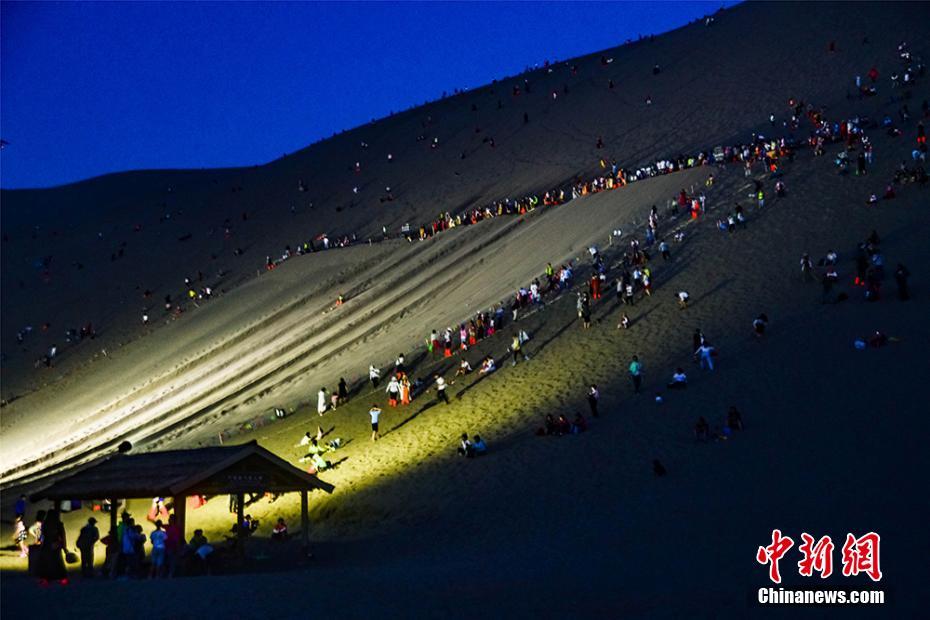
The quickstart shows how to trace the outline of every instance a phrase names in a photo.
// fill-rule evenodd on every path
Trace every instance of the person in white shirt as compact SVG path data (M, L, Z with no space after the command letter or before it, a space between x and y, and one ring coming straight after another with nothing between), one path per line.
M371 423L372 432L371 439L373 441L377 441L379 437L379 418L382 412L382 411L377 405L373 403L369 412Z
M377 389L380 379L380 369L376 368L372 363L369 368L369 378L372 385L373 389Z
M683 369L679 367L673 375L672 380L667 386L670 389L683 389L687 388L687 377Z
M688 292L684 291L680 291L676 296L680 309L685 309L688 307L688 303L690 296Z
M445 380L441 375L435 374L434 376L436 384L437 398L437 403L442 400L447 406L450 402L446 393L447 384Z
M472 368L467 360L462 359L459 367L456 372L456 376L464 375L470 373L472 370Z
M321 416L326 412L328 407L327 400L326 389L325 387L321 387L318 393L318 403L317 405L318 415Z
M400 395L400 385L397 379L396 375L392 375L385 391L387 392L389 399L389 405L396 408Z

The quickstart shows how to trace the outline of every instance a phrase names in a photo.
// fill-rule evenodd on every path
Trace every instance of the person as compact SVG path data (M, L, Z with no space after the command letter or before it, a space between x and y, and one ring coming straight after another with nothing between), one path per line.
M369 413L371 420L371 426L372 432L371 437L371 441L377 441L379 437L379 418L382 412L382 410L374 403L372 403Z
M712 371L714 368L712 356L715 349L706 342L705 342L695 351L695 355L700 361L700 368L706 368Z
M667 470L658 459L653 459L653 472L656 477L662 477L667 474Z
M447 384L444 378L438 374L434 374L434 378L436 383L437 399L437 403L440 401L444 402L446 405L451 404L446 393Z
M340 404L345 404L348 400L348 389L346 381L344 377L341 377L338 384L338 399Z
M664 261L668 261L670 258L670 247L667 242L663 239L659 245L659 249L661 253L662 257Z
M318 401L317 408L319 416L323 416L326 411L328 407L327 403L326 388L321 386L318 393Z
M460 363L459 367L455 374L456 377L468 374L472 371L472 367L470 365L468 361L463 358Z
M835 266L829 265L822 278L822 303L829 303L832 299L832 291L834 283L838 281L838 274Z
M467 458L471 458L475 455L473 446L471 442L468 437L467 433L462 433L460 440L460 445L457 451L458 454L466 457Z
M811 281L814 279L813 268L813 262L808 253L804 253L800 260L801 275L803 281Z
M273 528L271 537L273 540L282 541L286 540L288 536L288 528L285 521L283 517L279 517L274 527Z
M515 334L512 339L511 350L513 359L512 362L512 366L515 366L521 354L522 342L521 344L519 336ZM529 359L527 358L524 356L525 359Z
M735 406L730 406L727 416L727 426L732 430L743 430L743 426L741 414Z
M763 337L767 326L768 321L768 317L765 313L761 313L752 323L754 334L759 338Z
M667 389L683 389L687 388L687 377L684 371L681 367L678 367L672 377L672 381L667 384Z
M599 415L598 410L599 392L596 384L591 384L588 389L587 398L592 417L597 418Z
M634 393L640 393L642 378L643 367L637 356L634 355L629 366L629 372L634 389Z
M579 317L582 319L583 329L589 329L591 324L591 311L589 299L587 294L582 294L580 298L579 311Z
M679 291L676 296L677 301L680 309L682 310L688 308L688 303L690 296L688 292L684 291Z
M694 432L696 439L703 441L707 441L710 436L710 428L708 423L704 417L700 416L694 427Z
M587 422L583 415L579 412L577 412L574 421L572 422L570 431L574 434L578 434L587 431L588 427Z
M402 373L399 382L400 387L401 405L409 405L411 401L411 391L412 387L406 373Z
M83 578L89 578L93 577L94 571L94 548L96 543L100 538L99 530L96 526L96 518L90 517L85 526L81 529L76 542L76 545L81 555L81 569Z
M558 430L555 419L551 414L546 414L544 421L544 427L539 429L536 434L542 436L547 436L556 435Z
M168 523L165 529L165 560L168 577L174 577L176 573L178 561L184 546L183 534L177 522L176 514L173 513L168 516Z
M369 371L369 378L373 389L377 389L380 379L380 369L376 368L373 364L370 364Z
M21 514L15 515L13 538L15 543L20 550L20 558L26 558L28 555L28 546L27 541L29 534Z
M121 542L121 556L125 570L126 577L136 577L142 564L142 558L139 553L137 538L136 525L134 519L130 517L125 519L122 525ZM142 541L144 545L144 536Z
M389 406L396 407L398 403L400 395L400 385L397 379L396 375L392 375L387 386L385 391L388 394Z
M24 517L26 509L26 495L20 495L15 504L15 509L14 513L16 516L20 516Z
M898 296L901 301L905 301L909 299L908 278L911 274L903 264L898 263L897 268L894 273L894 277L897 285L898 292Z
M489 356L483 361L481 368L479 370L479 374L484 375L492 373L496 370L496 366L493 357Z
M479 456L483 455L487 453L487 446L483 439L478 435L474 435L472 442L472 446L475 456Z
M202 529L196 529L190 541L190 548L194 556L200 564L206 574L210 574L210 556L214 551L214 547L210 545L207 539L204 535Z
M618 329L629 329L630 324L630 320L627 314L625 312L621 314L620 321L618 325Z
M163 524L160 519L155 521L155 528L149 536L152 546L150 558L151 563L150 578L155 578L163 575L165 564L167 535L163 528Z
M42 583L46 583L51 580L57 580L63 585L68 584L67 571L63 555L67 547L67 541L66 532L56 509L49 509L46 514L42 527L43 541L39 549L39 555L36 568L37 574Z

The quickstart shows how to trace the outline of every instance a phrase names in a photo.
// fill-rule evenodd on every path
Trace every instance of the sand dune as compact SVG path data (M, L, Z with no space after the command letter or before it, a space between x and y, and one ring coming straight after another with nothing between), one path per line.
M530 361L451 385L452 405L434 405L429 394L383 416L384 439L368 442L367 407L385 396L365 389L321 423L346 442L337 468L322 474L337 492L311 501L317 564L284 574L224 577L210 582L181 580L116 591L108 586L45 592L46 600L71 614L92 609L98 598L152 593L152 614L183 596L191 615L240 603L246 617L297 615L291 592L312 590L314 605L346 615L463 615L463 608L523 616L748 616L748 593L767 582L753 552L776 528L842 537L847 531L879 530L885 543L885 586L895 594L894 614L906 618L920 610L919 553L927 543L922 522L927 400L921 376L927 343L928 190L902 185L895 199L866 207L866 195L880 192L914 143L913 117L898 138L870 129L877 159L866 177L838 176L831 155L816 158L805 148L783 171L789 195L775 201L769 177L707 167L646 181L519 217L506 217L451 231L424 243L387 242L300 257L255 278L266 250L249 249L220 297L143 336L133 309L111 310L113 334L101 327L100 342L126 342L92 364L79 350L42 389L26 393L35 378L10 360L17 399L3 407L3 471L38 456L47 467L129 436L145 447L194 444L273 406L295 408L295 415L247 434L296 463L298 437L321 422L311 404L318 386L360 377L371 360L385 366L399 351L411 352L427 335L498 301L554 263L577 257L597 241L613 264L620 248L603 246L612 227L641 231L646 212L715 172L705 218L662 220L661 233L685 232L669 263L654 259L656 295L627 310L633 327L617 331L618 309L610 295L594 308L594 327L582 332L570 293L519 321L531 334ZM771 131L769 112L784 118L788 96L825 107L829 117L897 115L901 102L889 103L887 82L875 99L847 99L852 77L876 64L885 76L895 68L894 48L902 37L927 58L926 4L759 4L727 10L710 29L695 25L622 50L602 73L597 54L577 61L580 76L535 73L531 96L511 99L509 81L397 115L254 170L120 175L47 192L4 192L4 234L9 205L101 199L118 222L120 197L136 183L153 220L166 181L192 221L151 237L165 264L97 261L98 304L109 309L106 282L125 287L127 268L149 269L157 300L217 248L244 245L279 247L299 228L369 232L463 205L544 188L597 167L599 134L623 162L702 148L755 131ZM899 303L886 279L881 302L867 303L853 280L855 246L874 229L881 235L887 270L902 261L913 271L913 300ZM29 299L14 290L21 236L3 246L4 339L40 307L70 317L49 288ZM593 381L601 387L603 416L581 437L535 437L543 415L584 410L584 387ZM798 278L798 258L806 251L817 257L838 250L844 304L821 304L820 286ZM717 426L734 403L743 410L747 429L729 441L695 443L691 430L698 415ZM336 213L361 138L379 151L363 169L371 194ZM235 240L167 247L178 232L216 227L246 208L250 219L236 222ZM717 371L701 371L691 360L691 333L699 327L720 350ZM485 435L492 449L486 458L465 462L453 453L462 431ZM218 498L192 516L214 538L228 529L229 516ZM299 514L293 497L250 508L262 521ZM748 211L748 227L728 235L713 225L739 201ZM646 362L645 394L632 396L624 368L634 353ZM310 211L288 212L300 177L320 196ZM82 425L107 428L51 454L39 435L75 439ZM442 134L439 154L414 141L428 115ZM886 347L857 352L852 341L879 329L896 338ZM467 357L504 356L510 331L484 342ZM664 384L678 365L692 377L687 392L668 394ZM77 222L62 248L80 248L96 222ZM761 311L772 317L765 340L753 338L749 323ZM746 198L756 177L771 197L760 211ZM502 94L508 118L484 121L484 107ZM930 92L922 80L907 101L914 116ZM493 130L497 147L457 155ZM377 194L387 182L398 191L397 203L377 204ZM679 311L671 296L682 288L692 294L692 307ZM869 586L868 580L832 576L829 586ZM415 373L449 369L447 362L426 358ZM475 134L470 104L479 101L482 134ZM4 587L4 614L23 604ZM656 480L649 467L657 457L670 475ZM565 82L570 88L554 102L545 95ZM398 157L394 164L378 163L388 148ZM219 190L201 184L203 174L218 180ZM654 80L648 72L655 61L665 68ZM330 310L340 292L348 303ZM794 574L790 585L811 585Z

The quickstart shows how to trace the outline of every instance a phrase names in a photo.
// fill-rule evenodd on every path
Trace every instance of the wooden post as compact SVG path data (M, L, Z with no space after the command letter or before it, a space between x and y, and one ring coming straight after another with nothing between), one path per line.
M308 491L305 489L300 491L301 495L301 536L304 552L309 555L309 525L308 502Z
M118 504L118 500L114 499L111 499L110 522L110 533L114 542L117 534L117 527L118 523L117 518L117 513L119 509Z
M115 579L116 573L118 559L118 555L121 549L121 541L118 540L117 531L118 533L117 513L119 509L118 500L114 498L110 500L110 543L106 552L106 557L104 567L104 575L110 574ZM111 562L108 566L107 561Z
M186 541L186 496L183 495L173 497L174 508L174 512L176 520L176 524L179 530L181 541Z
M236 494L237 500L237 522L236 529L237 547L240 554L244 556L246 534L242 528L244 517L244 493L240 492Z

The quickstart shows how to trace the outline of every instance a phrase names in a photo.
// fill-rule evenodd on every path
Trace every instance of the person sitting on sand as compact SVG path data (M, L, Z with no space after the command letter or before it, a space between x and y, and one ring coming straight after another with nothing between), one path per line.
M483 361L481 368L479 370L479 374L484 375L492 373L496 370L496 366L493 357L489 356Z
M552 414L547 414L545 417L544 426L537 434L552 436L558 434L558 426L555 419Z
M478 435L474 435L472 441L472 446L475 456L479 456L483 455L487 453L487 446L483 439Z
M472 371L472 369L468 361L463 358L460 363L459 367L456 371L455 375L456 377L468 374Z
M727 427L733 430L743 430L743 425L741 415L737 408L735 406L731 406L728 411L727 416Z
M588 427L587 422L583 415L579 412L577 412L574 420L571 425L571 429L570 430L572 434L578 434L587 431Z
M704 417L700 416L694 427L694 433L697 440L702 441L707 441L710 436L710 428L708 423Z
M286 523L283 517L279 517L276 523L273 528L271 537L273 540L282 541L286 540L288 536L288 528Z
M767 326L768 321L768 317L765 313L761 313L756 319L754 319L752 324L754 333L757 338L763 337Z
M672 377L672 381L667 384L667 389L687 389L687 378L686 374L682 368L678 367Z
M629 329L630 325L630 320L627 314L625 312L621 314L620 323L619 321L617 328L620 329Z
M568 435L571 431L571 424L568 420L564 414L560 414L556 422L557 434L561 436L562 435Z
M318 441L322 440L323 434L322 426L318 426L316 434L314 435L309 431L306 432L304 436L302 436L299 442L295 447L304 447L309 445L314 438Z
M662 477L667 474L667 470L658 459L653 459L653 472L656 477Z
M460 445L457 451L458 454L467 458L471 458L475 455L475 451L472 443L469 439L467 433L462 433L460 440Z
M311 440L310 444L307 448L307 454L299 459L299 462L311 461L317 472L323 470L329 467L330 463L321 456L329 450L328 446L321 445L315 438Z

